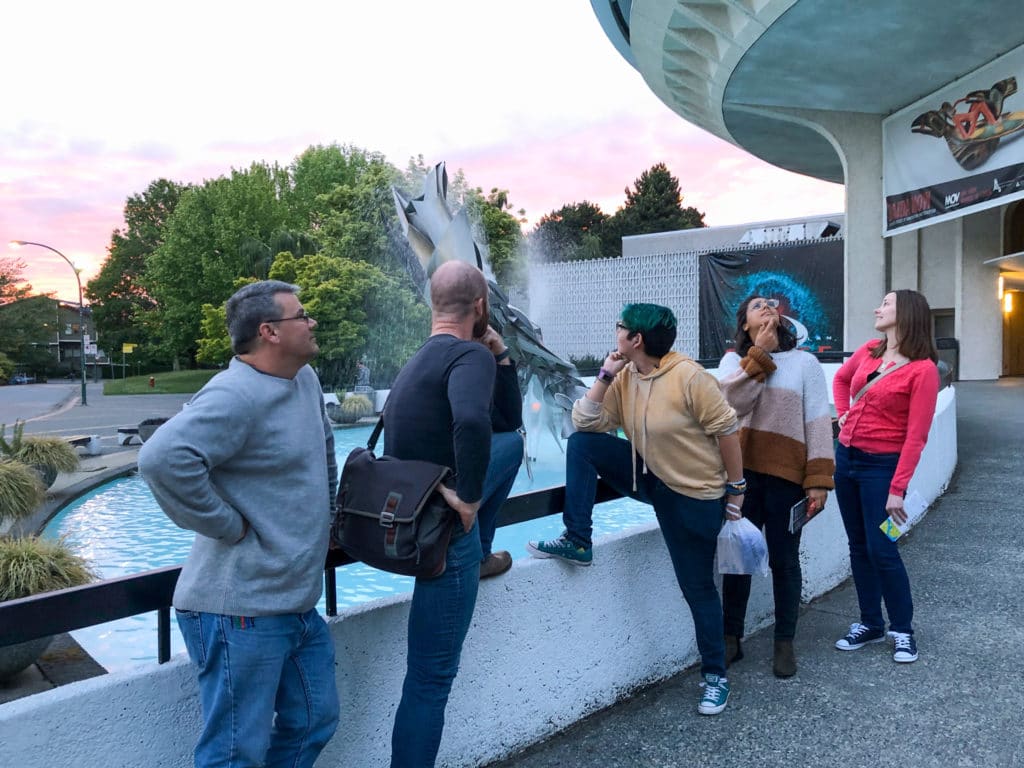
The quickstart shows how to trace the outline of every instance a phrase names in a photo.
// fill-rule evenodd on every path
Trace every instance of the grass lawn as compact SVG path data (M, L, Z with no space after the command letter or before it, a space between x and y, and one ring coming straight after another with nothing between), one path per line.
M149 386L150 375L135 376L124 379L110 380L104 382L104 395L149 394L184 394L197 392L211 378L219 371L213 370L184 370L152 374L156 384L152 387Z

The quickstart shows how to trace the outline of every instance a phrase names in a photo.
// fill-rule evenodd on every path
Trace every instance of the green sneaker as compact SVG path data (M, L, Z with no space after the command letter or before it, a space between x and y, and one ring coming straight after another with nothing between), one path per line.
M579 547L567 537L565 532L557 538L546 541L529 541L526 546L527 550L537 558L559 558L578 566L587 566L591 565L593 557L592 547Z
M702 697L698 707L698 713L705 715L714 715L723 711L726 707L729 695L729 684L726 678L711 674L705 674L701 685L704 689Z

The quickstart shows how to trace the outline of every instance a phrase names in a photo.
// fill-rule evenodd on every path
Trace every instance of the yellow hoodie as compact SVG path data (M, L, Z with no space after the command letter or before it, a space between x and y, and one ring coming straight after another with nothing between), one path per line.
M643 473L649 469L671 489L683 495L704 500L722 498L727 479L718 444L718 436L730 434L738 429L737 413L727 402L716 379L692 359L676 352L670 352L661 359L659 366L646 375L640 374L633 363L629 363L616 377L600 404L583 397L574 404L573 423L579 431L606 432L621 427L634 449L634 491L637 453L644 459Z

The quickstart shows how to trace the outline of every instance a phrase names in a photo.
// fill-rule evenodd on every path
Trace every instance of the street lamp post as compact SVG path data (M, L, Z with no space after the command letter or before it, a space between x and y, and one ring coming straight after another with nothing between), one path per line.
M58 255L71 267L75 274L78 290L78 297L80 321L81 352L80 357L81 392L81 402L83 406L87 405L87 383L85 358L86 360L84 309L82 288L79 271L74 265L62 252L48 245L36 242L19 240L12 240L10 244L12 247L25 246L34 246L46 249ZM58 358L59 356L59 329L58 331Z

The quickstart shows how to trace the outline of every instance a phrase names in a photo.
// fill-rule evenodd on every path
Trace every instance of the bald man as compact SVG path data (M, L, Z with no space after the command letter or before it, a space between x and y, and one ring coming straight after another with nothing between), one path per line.
M385 414L385 454L405 460L425 460L451 467L455 474L453 486L442 491L460 519L449 545L445 574L434 579L416 579L409 618L407 670L392 736L392 768L417 768L434 765L442 733L447 700L457 672L462 647L475 607L480 571L481 545L476 516L482 499L491 446L491 406L496 370L495 355L480 341L488 327L487 284L481 271L463 262L448 262L439 267L431 278L432 327L430 337L402 369L392 387Z

